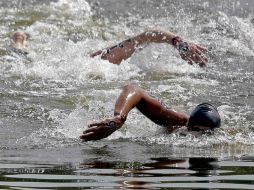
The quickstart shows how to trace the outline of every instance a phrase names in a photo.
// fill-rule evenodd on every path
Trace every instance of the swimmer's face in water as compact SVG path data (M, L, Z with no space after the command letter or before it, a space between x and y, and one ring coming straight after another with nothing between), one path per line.
M196 125L195 125L190 128L187 129L190 131L192 131L201 132L199 131L204 132L211 132L212 130L212 128L211 127Z
M23 43L27 38L27 35L23 32L15 32L13 36L13 41L15 42L19 41Z

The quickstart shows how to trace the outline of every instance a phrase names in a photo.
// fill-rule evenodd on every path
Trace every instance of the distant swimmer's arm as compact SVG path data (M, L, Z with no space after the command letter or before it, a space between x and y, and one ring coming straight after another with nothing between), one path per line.
M179 112L174 111L165 107L158 99L152 97L146 92L142 89L137 86L133 85L128 85L124 87L124 88L121 94L117 100L115 105L114 116L110 118L97 122L90 124L80 137L83 141L99 140L107 137L117 130L121 128L127 118L128 114L132 109L136 107L140 112L152 121L157 124L165 127L171 132L178 128L186 125L189 117L185 113Z
M108 60L110 62L114 64L120 64L124 60L128 59L137 49L141 49L143 44L156 43L167 43L172 45L178 49L180 56L190 64L194 62L198 64L202 67L207 65L207 58L203 54L207 49L199 45L185 41L180 37L170 32L164 31L160 29L152 29L154 30L149 30L138 35L134 37L124 41L118 44L104 49L91 54L91 57L96 57L94 56L100 55L102 59Z

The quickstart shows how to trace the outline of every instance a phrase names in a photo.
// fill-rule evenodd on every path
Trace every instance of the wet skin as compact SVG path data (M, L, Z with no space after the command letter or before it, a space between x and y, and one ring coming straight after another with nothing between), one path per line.
M110 135L115 131L122 127L129 113L133 108L137 108L140 112L148 118L155 123L159 125L167 128L171 132L180 127L186 126L189 118L189 116L183 112L177 112L168 108L164 105L157 99L150 96L147 92L140 88L134 85L127 85L123 90L116 102L115 106L114 117L106 119L99 122L94 123L90 124L88 129L84 131L80 138L85 141L95 140L99 140L105 138Z
M107 137L120 128L121 128L127 118L128 114L133 108L136 108L145 116L158 125L166 127L171 132L180 127L186 126L189 116L183 112L177 112L165 106L157 99L152 97L142 89L133 85L129 85L124 88L115 105L114 117L106 119L102 121L90 124L80 137L83 141L99 140ZM104 59L114 64L119 64L124 60L128 59L132 54L144 44L155 43L167 43L173 45L178 50L181 57L190 64L196 63L201 67L206 67L208 60L203 53L207 51L207 49L199 45L189 42L170 32L167 32L160 29L152 29L154 30L149 30L113 46L96 52L90 56L93 57L100 55L102 59ZM22 49L25 47L26 35L21 32L16 32L12 38L17 49Z
M201 46L197 44L187 41L173 33L159 29L153 29L144 32L138 35L124 41L116 45L103 49L91 54L91 57L99 56L100 55L102 59L107 60L114 64L120 64L124 60L128 59L132 54L138 50L142 49L142 45L146 44L155 43L166 43L174 46L178 50L180 55L183 60L187 61L191 65L195 63L202 67L207 66L208 60L204 53L207 52L207 48Z
M87 130L84 131L80 138L86 141L103 139L110 135L115 131L121 128L127 118L128 114L133 108L136 108L145 116L158 125L166 127L171 132L180 127L186 126L189 116L182 112L177 112L164 106L160 101L152 97L142 89L133 85L129 85L124 88L115 105L114 116L99 122L93 123L89 125ZM90 57L100 56L104 59L114 64L119 64L124 60L128 59L132 54L144 44L153 43L167 43L173 45L179 52L181 58L191 64L195 63L202 67L208 66L207 65L208 60L203 53L207 51L205 47L189 42L170 32L168 32L159 29L149 30L118 44L93 53Z

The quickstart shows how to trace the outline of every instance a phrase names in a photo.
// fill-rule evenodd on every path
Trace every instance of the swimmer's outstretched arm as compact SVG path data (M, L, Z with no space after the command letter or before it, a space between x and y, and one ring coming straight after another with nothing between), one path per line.
M188 121L189 116L182 112L177 112L170 109L161 104L161 102L154 98L150 96L142 89L134 85L129 85L124 88L115 105L114 116L111 118L106 119L99 122L93 123L89 125L89 129L85 130L80 137L83 141L99 140L107 137L117 130L121 128L127 118L128 114L132 109L136 107L140 112L155 123L162 126L166 127L169 131L173 131L175 129L186 125Z
M202 54L207 51L207 49L199 45L186 41L180 37L173 33L165 31L158 29L152 29L154 30L149 30L138 35L134 37L124 41L114 46L103 49L92 54L91 53L91 57L96 57L94 56L100 55L102 59L108 60L110 62L114 64L120 64L124 60L128 59L135 51L135 50L140 48L143 44L152 43L167 43L172 45L177 48L182 59L186 60L190 64L196 63L203 67L207 65L208 59Z

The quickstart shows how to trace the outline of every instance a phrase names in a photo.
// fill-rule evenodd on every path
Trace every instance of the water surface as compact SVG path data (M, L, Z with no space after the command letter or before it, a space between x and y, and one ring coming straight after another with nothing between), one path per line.
M253 189L253 142L254 137L253 120L254 95L253 82L254 43L252 39L254 35L254 5L252 0L231 1L227 0L155 1L142 0L124 1L109 0L99 1L74 0L44 1L39 0L11 1L0 1L0 130L0 170L1 174L0 189L60 189L89 188L164 189L168 188L185 189ZM82 143L78 137L90 122L112 115L115 101L124 86L130 83L137 84L162 100L167 105L190 113L194 106L202 102L211 102L217 106L222 117L222 128L211 135L196 135L182 130L170 135L135 110L131 112L123 128L106 139L99 142ZM209 67L205 69L189 65L182 60L175 49L165 44L152 44L118 66L110 64L98 58L92 59L89 54L101 48L111 45L142 32L150 27L161 27L209 48ZM10 37L15 30L23 30L29 34L29 46L30 52L27 57L9 51Z

